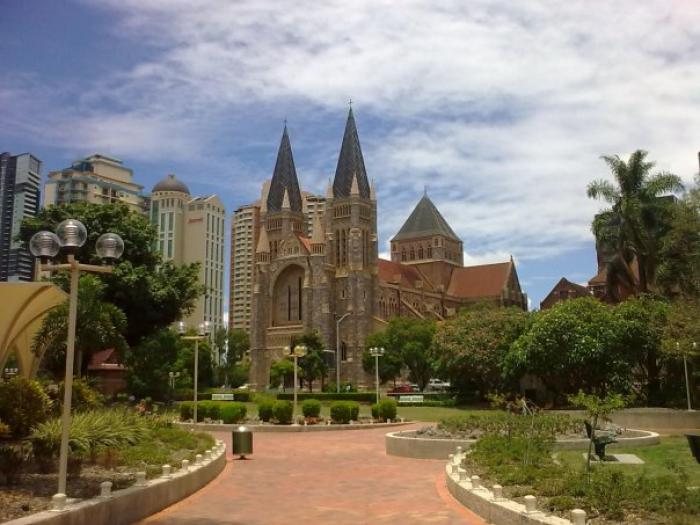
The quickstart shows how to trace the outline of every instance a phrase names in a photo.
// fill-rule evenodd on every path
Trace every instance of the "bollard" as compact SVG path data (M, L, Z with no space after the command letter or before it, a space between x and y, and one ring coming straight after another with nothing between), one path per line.
M201 454L197 454L195 457L195 465L197 466L201 466L203 461L203 457Z
M404 419L402 416L400 419L401 424L402 423L404 423Z
M183 460L182 461L182 471L187 472L189 471L189 460L185 459Z
M573 509L571 512L572 521L573 525L586 525L586 511L579 509Z
M67 498L65 494L57 493L52 498L52 511L59 512L66 511L65 507Z
M525 513L533 513L537 511L536 504L536 497L532 495L527 495L523 498L524 500L526 509Z
M167 479L171 478L171 466L167 464L162 466L162 476L160 476Z
M111 494L112 482L108 481L105 481L100 484L100 497L103 498L110 498Z
M495 484L497 485L493 485L492 489L495 502L496 501L501 501L504 499L503 496L503 488L501 485Z
M142 487L147 486L148 482L146 480L146 472L142 471L136 473L136 479L135 486L137 486Z
M475 475L471 476L472 489L476 490L481 488L481 483L480 478L478 475Z

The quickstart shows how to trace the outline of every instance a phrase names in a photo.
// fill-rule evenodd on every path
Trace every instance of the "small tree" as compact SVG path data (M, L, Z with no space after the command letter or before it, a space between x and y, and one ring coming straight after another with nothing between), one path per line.
M324 379L327 373L327 367L323 355L323 342L320 335L317 331L310 331L299 337L292 338L292 346L303 344L306 348L307 352L305 356L298 359L298 364L301 374L302 381L306 381L309 391L312 392L313 381L320 378L322 382L322 390Z
M395 348L390 347L387 336L385 332L374 332L369 334L365 342L366 349L363 353L362 360L363 369L369 374L375 375L375 357L371 355L369 348L380 347L385 349L385 354L379 358L379 379L382 384L393 379L394 382L401 372L402 362L400 352Z
M590 433L587 461L587 472L590 472L590 467L591 453L595 437L595 433L599 420L610 421L609 416L615 411L625 407L625 400L623 396L619 394L609 394L602 398L596 395L585 394L581 389L576 395L569 396L568 400L572 405L584 408L588 416L591 420L591 435Z
M287 383L294 373L294 364L287 359L282 359L272 363L270 370L270 385L282 385L282 390L285 391Z

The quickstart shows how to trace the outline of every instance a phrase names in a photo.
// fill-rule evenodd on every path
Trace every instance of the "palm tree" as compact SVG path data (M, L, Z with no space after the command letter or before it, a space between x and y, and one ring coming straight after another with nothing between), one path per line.
M596 215L592 227L598 250L608 255L607 276L608 298L617 299L617 290L622 286L637 294L646 293L654 289L661 239L668 228L673 197L663 196L684 189L678 176L665 172L650 174L655 164L645 160L648 152L641 150L633 152L626 163L618 155L602 157L609 167L617 185L601 179L590 182L587 191L589 198L602 199L612 207ZM637 265L637 272L633 271L633 264Z

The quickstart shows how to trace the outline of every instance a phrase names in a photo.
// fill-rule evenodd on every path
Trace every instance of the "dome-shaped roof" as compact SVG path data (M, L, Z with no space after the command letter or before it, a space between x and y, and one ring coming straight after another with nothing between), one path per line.
M153 188L152 192L161 192L165 191L174 192L180 192L188 194L190 193L188 187L182 181L178 180L174 174L169 174L169 175L157 183Z

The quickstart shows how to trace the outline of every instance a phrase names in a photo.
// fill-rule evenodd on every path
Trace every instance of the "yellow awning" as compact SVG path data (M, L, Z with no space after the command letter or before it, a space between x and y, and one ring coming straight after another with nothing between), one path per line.
M64 302L68 298L67 294L53 284L42 282L1 282L0 287L0 369L4 367L9 357L14 352L17 358L19 371L22 376L31 377L36 373L40 359L32 353L31 348L33 337L40 328L44 317L52 308Z

